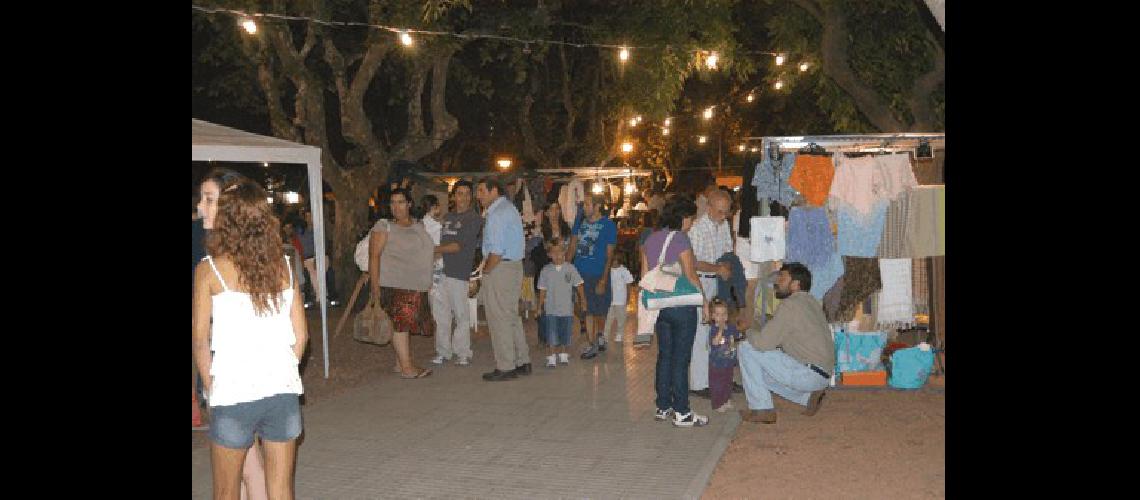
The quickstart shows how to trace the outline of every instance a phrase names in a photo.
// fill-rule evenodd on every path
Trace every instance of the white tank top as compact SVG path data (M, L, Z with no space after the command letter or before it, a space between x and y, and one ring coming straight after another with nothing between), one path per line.
M291 271L289 287L283 291L279 311L270 310L261 317L255 313L250 294L229 289L216 268L211 257L207 255L206 259L224 288L223 292L212 296L212 328L211 349L214 353L210 373L214 379L208 399L209 406L224 406L253 401L282 393L303 394L297 359L293 351L296 340L290 316L293 305L293 279ZM286 267L290 270L288 257L286 255Z

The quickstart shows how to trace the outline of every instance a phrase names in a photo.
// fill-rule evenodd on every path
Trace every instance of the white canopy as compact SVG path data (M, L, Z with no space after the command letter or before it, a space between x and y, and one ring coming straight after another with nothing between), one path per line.
M314 222L316 255L326 255L325 247L321 166L321 150L316 147L255 134L192 118L192 161L265 162L307 164L310 203ZM317 293L320 305L324 358L324 375L327 380L329 371L327 317L327 294ZM315 259L320 290L327 290L325 259Z

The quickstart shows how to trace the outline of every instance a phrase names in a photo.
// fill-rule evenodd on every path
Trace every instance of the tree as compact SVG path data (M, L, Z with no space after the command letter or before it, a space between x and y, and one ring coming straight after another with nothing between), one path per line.
M814 88L819 106L829 114L836 127L844 132L878 131L882 132L939 131L944 129L945 90L945 57L941 32L922 3L912 0L882 0L848 1L818 0L776 0L782 8L766 25L773 39L783 50L818 63L821 71L810 71L802 77L791 63L788 70L769 75L769 84L780 77L790 84L810 85Z

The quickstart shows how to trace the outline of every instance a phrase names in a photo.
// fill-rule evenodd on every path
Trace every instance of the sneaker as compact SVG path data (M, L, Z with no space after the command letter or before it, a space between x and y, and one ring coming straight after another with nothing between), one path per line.
M673 425L677 427L699 427L707 425L709 421L708 416L699 415L691 411L684 415L674 412L673 417Z
M550 355L546 357L547 362L546 363L546 367L549 368L555 368L556 366L556 356L554 355Z
M456 365L461 366L468 366L470 363L470 358L463 356L459 356L456 362Z
M729 400L715 410L719 413L724 413L729 410L734 409L734 406L732 400Z
M599 346L595 344L591 344L585 348L580 356L581 359L591 359L595 358L598 354L599 350Z
M432 359L430 363L437 365L443 365L448 358L442 355L438 355Z
M559 362L564 365L569 363L569 357L568 353L559 353L558 356Z
M606 341L604 337L599 337L597 341L597 347L599 352L602 352L606 351Z
M664 409L666 410L657 409L654 416L655 420L662 421L669 419L673 412L673 409Z

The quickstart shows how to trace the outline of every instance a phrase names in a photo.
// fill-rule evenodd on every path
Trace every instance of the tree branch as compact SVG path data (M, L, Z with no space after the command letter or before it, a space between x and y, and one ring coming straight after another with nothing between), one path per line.
M564 130L564 140L556 149L556 165L561 163L562 156L573 147L574 143L573 129L576 119L576 113L573 104L573 97L570 84L571 76L570 66L567 61L564 44L559 47L559 53L562 69L562 94L563 106L567 114Z
M915 120L913 128L920 131L934 131L937 126L937 120L931 96L945 79L945 54L941 46L928 30L925 37L934 49L934 68L916 80L907 97L907 101Z
M828 4L823 11L823 32L821 46L823 71L855 101L858 109L867 117L871 124L883 132L898 132L904 130L904 125L893 116L889 103L871 87L862 82L850 67L849 34L846 28L846 19L839 5ZM797 4L811 3L797 0Z

